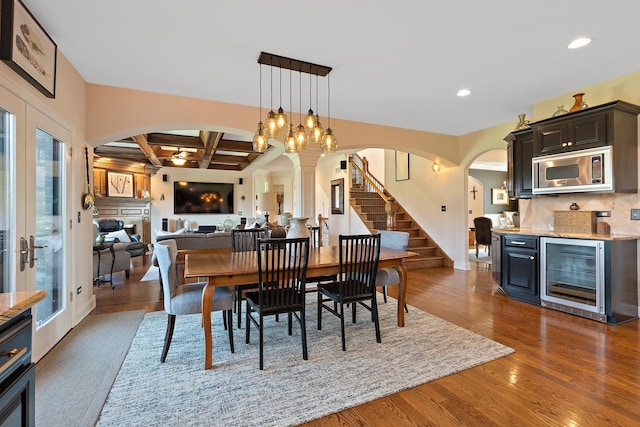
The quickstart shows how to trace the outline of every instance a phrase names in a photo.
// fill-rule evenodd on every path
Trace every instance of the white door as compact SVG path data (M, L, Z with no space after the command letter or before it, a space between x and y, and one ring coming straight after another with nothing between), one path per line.
M6 264L2 272L3 292L46 290L46 297L35 306L35 325L32 360L37 361L59 341L71 327L70 294L66 286L66 262L69 251L68 232L66 193L67 179L66 174L70 159L67 145L71 138L70 132L34 108L28 105L1 87L0 105L4 130L2 134L4 152L2 176L3 217L0 221L2 227Z

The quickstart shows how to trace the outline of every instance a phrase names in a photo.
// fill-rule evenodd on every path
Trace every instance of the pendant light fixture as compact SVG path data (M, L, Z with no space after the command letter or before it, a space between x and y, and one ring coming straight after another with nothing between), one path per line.
M252 147L253 151L261 153L265 151L268 147L268 140L265 134L263 124L261 120L261 114L262 84L262 64L260 64L260 70L259 74L260 78L259 89L259 119L257 131L253 139L253 145Z
M273 110L273 84L272 77L273 65L270 69L270 96L271 108L266 119L264 124L265 128L266 135L270 138L275 138L277 135L279 130L278 126L278 122L276 117L276 113Z
M266 119L258 124L258 131L254 138L254 150L259 149L265 150L269 147L267 138L275 138L281 130L287 130L283 135L284 148L286 153L295 153L304 149L310 139L320 144L322 149L323 153L333 153L337 148L337 142L330 127L324 131L319 118L318 76L326 77L330 72L332 68L324 66L271 54L262 51L258 59L259 64L265 64L271 67L271 107ZM299 126L293 126L292 77L293 71L299 71ZM290 111L288 119L282 107L282 68L289 69L289 85ZM280 106L277 114L273 110L273 67L278 67L280 72ZM309 73L309 107L308 114L302 119L302 73ZM313 87L311 74L316 76L316 113L312 108L313 103L312 92ZM330 114L327 119L330 125ZM260 85L260 97L262 94L262 90Z
M280 105L276 116L277 124L280 132L283 129L287 129L288 120L287 116L282 107L282 68L283 67L279 66L279 73L280 71L279 81Z
M307 145L308 141L308 137L305 128L302 123L302 113L301 100L302 94L301 96L302 89L301 78L302 80L301 74L301 70L299 73L299 83L300 81L299 88L299 118L300 122L294 135L295 137L297 150L299 151L303 149Z
M312 99L312 86L311 73L309 73L309 108L308 113L305 120L305 124L307 128L311 130L314 128L315 124L315 118L314 113L311 107Z
M288 129L284 141L284 145L285 153L296 153L297 149L296 140L294 135L293 122L291 121L288 126ZM292 121L293 119L293 112L292 95L291 90L292 84L291 73L292 75L291 67L290 63L289 82L289 92L290 104L291 112L290 110Z
M328 111L327 109L328 126L323 137L321 141L321 149L323 154L334 153L337 149L338 144L337 139L333 134L330 123L330 78L331 77L327 76L328 92Z
M316 143L320 143L324 134L324 130L320 122L319 115L319 110L318 103L319 105L318 86L318 76L316 73L316 115L315 124L311 132L311 137Z

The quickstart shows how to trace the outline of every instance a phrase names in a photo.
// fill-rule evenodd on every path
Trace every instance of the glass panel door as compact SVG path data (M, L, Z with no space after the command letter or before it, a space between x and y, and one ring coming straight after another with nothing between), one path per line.
M4 293L12 291L12 283L13 275L11 269L12 261L11 242L13 241L11 232L12 216L10 207L12 200L10 196L12 183L12 169L11 164L12 154L11 147L13 146L12 141L15 134L14 127L14 116L9 112L0 108L0 211L0 292Z
M70 159L68 155L67 143L72 138L67 130L34 108L27 107L26 134L27 143L25 193L27 230L24 237L28 240L29 254L27 290L46 290L46 297L36 305L35 315L36 325L33 349L33 359L38 360L61 339L71 327L70 293L66 285L68 281L65 276L67 255L67 221L66 172Z

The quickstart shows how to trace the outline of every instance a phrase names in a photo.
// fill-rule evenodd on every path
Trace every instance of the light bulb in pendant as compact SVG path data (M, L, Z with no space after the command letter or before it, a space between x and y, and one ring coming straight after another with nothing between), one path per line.
M312 129L314 128L316 119L314 113L312 109L309 109L305 120L305 124L307 128Z
M297 149L300 150L302 149L307 145L308 141L308 136L304 127L301 123L297 128L295 135L294 133Z
M319 116L316 115L316 122L311 132L311 136L313 140L317 143L320 143L324 134L324 129L323 129L319 119Z
M261 153L265 151L268 147L268 139L264 132L263 123L259 121L257 132L254 136L253 141L253 151Z
M337 145L337 137L336 139L331 128L328 128L323 136L321 144L321 149L324 154L333 153L337 150L338 143Z
M286 153L296 153L297 151L296 138L295 140L293 129L293 125L289 124L288 132L286 138L285 136L284 144L284 148Z
M280 107L277 112L276 117L277 125L279 129L286 129L288 122L287 116L282 107Z
M265 121L264 126L267 137L272 138L276 137L280 129L278 125L275 112L272 109L268 114L267 118Z

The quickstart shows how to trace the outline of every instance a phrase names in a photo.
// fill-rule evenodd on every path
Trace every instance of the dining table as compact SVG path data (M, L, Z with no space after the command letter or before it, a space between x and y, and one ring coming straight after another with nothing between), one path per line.
M189 252L185 253L184 278L206 278L206 283L202 295L202 323L204 331L205 345L205 352L204 369L212 369L212 352L211 307L216 287L221 286L230 286L258 283L258 268L256 252L233 252L219 251L217 252ZM397 323L399 327L404 327L404 308L407 285L407 270L404 262L406 258L419 255L414 252L381 247L378 268L392 267L397 269L399 276L397 307ZM310 247L307 265L307 277L317 277L338 274L340 269L339 246Z

